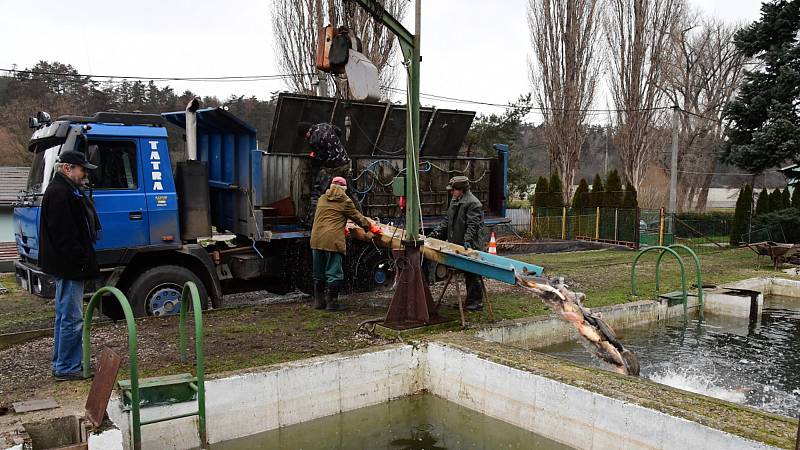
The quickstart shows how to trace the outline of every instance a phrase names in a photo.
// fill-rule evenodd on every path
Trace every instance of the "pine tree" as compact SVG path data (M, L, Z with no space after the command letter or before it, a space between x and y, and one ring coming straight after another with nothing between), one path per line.
M549 203L550 207L559 207L559 208L564 206L563 197L563 189L562 182L558 173L554 171L551 175L549 183L549 189L550 193L549 197Z
M585 178L582 178L579 183L574 194L571 207L580 214L581 211L585 205L586 195L589 191L588 183Z
M537 181L536 184L534 196L534 208L543 208L549 206L547 201L549 190L547 178L540 176Z
M749 217L752 206L752 187L747 183L740 191L739 196L737 199L733 222L731 227L730 244L735 247L741 243L741 238L748 230Z
M755 216L770 213L770 206L768 190L765 188L761 190L756 203Z
M786 209L791 207L791 194L789 191L788 185L781 193L782 197L782 209Z
M793 188L792 203L792 207L799 209L800 209L800 190L797 185Z
M725 112L728 124L723 152L723 160L749 172L758 173L791 160L800 163L800 142L797 138L800 133L800 112L797 107L798 86L800 86L800 73L797 69L800 59L797 37L800 26L800 0L762 2L760 19L737 32L734 40L736 47L747 57L760 59L759 70L745 70L744 79L735 98L726 105Z
M616 169L614 169L609 172L605 186L605 191L604 200L602 206L609 208L618 208L622 206L623 200L623 191L621 178L620 178Z
M636 209L638 206L638 202L637 193L634 186L630 182L626 182L624 195L623 200L622 207L628 209Z
M783 202L782 195L780 189L776 189L771 193L769 195L769 212L773 212L778 211L782 209Z
M604 192L604 187L602 179L599 174L596 174L592 185L591 193L588 197L588 201L584 203L586 207L595 208L602 205L603 198Z

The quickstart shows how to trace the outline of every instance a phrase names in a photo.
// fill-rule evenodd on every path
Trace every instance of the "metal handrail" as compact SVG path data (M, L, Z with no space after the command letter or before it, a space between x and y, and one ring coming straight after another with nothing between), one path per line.
M202 313L202 307L197 287L193 281L187 281L182 289L179 327L181 362L188 362L188 350L187 321L189 296L191 296L194 314L195 330L195 347L197 390L198 412L199 423L198 426L200 435L201 447L206 448L207 444L204 378L205 373L204 350L204 339Z
M129 361L130 382L131 422L133 446L135 450L141 450L141 426L166 420L176 419L185 416L197 414L199 419L198 425L202 449L207 447L204 377L205 373L202 307L197 286L192 281L187 281L183 287L181 297L181 306L179 322L179 332L181 361L185 363L188 359L188 343L187 328L189 297L191 298L195 321L196 385L198 408L197 413L159 419L158 421L142 423L140 415L138 357L137 333L133 313L127 299L123 293L116 288L108 286L103 287L96 291L90 300L85 313L83 335L82 353L83 375L88 378L90 373L91 344L90 337L93 315L98 301L107 293L112 294L121 305L128 327Z
M686 283L685 267L682 259L675 250L662 246L651 246L640 251L634 259L631 271L631 295L637 295L636 282L636 266L641 256L649 251L662 250L662 253L667 252L674 256L678 262L681 270L681 283L683 294L683 303L684 317L686 317L688 313L688 293ZM659 264L656 267L656 277L659 278Z
M133 313L125 295L115 287L106 286L97 290L90 299L84 317L82 352L83 375L87 379L90 375L91 342L90 335L93 315L98 301L107 293L113 295L121 305L127 324L129 353L129 369L131 381L131 402L133 406L132 411L132 428L134 447L137 450L141 449L141 436L139 406L138 358L137 332Z
M696 272L696 280L698 292L699 310L700 318L703 319L704 305L704 297L702 276L700 260L697 254L692 249L685 245L681 244L672 244L668 248L681 249L686 251L694 260ZM658 257L656 267L656 290L659 290L660 280L660 274L659 269L661 261L665 253L663 250Z

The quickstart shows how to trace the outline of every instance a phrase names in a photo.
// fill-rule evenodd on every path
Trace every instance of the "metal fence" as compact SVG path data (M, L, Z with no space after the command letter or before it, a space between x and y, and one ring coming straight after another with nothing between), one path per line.
M639 209L606 208L598 207L596 208L584 208L579 210L574 208L537 208L535 215L531 220L531 231L534 237L553 239L571 239L604 242L638 248L639 244Z
M507 209L506 216L511 219L510 227L516 234L541 239L583 240L608 243L637 248L641 246L683 244L700 253L719 251L728 247L731 219L717 217L707 218L681 219L660 209L628 209L599 207L578 209L572 208L538 208L533 211L527 208ZM754 237L763 235L767 237L780 234L780 229L773 230L754 230Z

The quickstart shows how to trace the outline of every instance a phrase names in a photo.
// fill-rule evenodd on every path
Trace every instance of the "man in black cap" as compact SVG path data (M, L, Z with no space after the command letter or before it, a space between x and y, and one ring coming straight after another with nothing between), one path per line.
M83 315L82 309L85 280L97 277L99 270L94 248L100 226L99 220L92 200L84 190L89 172L98 167L88 162L84 154L76 151L64 151L59 157L54 175L44 194L41 205L39 263L44 272L54 277L56 290L55 299L54 349L52 363L52 373L57 381L64 381L82 379L81 353L82 349Z
M447 188L451 193L451 201L445 219L431 232L431 237L442 239L452 243L462 245L468 249L481 249L483 245L482 239L483 219L482 203L470 192L469 179L465 176L457 176L450 179ZM467 294L467 300L466 309L474 311L482 310L483 289L482 278L478 275L464 272Z

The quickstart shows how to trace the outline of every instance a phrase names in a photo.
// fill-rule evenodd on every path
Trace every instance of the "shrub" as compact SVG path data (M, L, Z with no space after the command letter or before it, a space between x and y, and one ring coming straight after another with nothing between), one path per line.
M750 214L752 207L752 187L748 183L740 191L738 199L737 197L736 208L733 217L733 222L731 226L730 243L733 247L741 243L741 236L748 231L748 223L750 219Z
M589 191L589 187L586 179L582 178L579 183L578 187L577 187L573 197L571 207L579 213L585 205L585 196Z
M602 206L610 208L617 208L622 207L623 199L623 191L621 178L620 178L615 168L609 172L605 186L605 191L604 200Z
M773 212L778 211L783 209L783 201L782 194L780 189L776 189L771 193L769 195L769 212Z
M627 182L625 188L622 206L624 208L630 209L634 209L638 207L638 201L637 194L636 190L630 182Z
M792 207L791 200L791 194L789 191L788 185L781 193L782 197L782 209L784 209Z
M769 230L772 238L777 239L781 238L780 232L781 228L787 243L800 243L800 210L793 208L788 208L759 216L753 219L753 230L761 230L765 229Z
M604 192L604 187L602 179L599 174L596 174L592 186L591 193L586 195L586 200L584 203L585 207L595 208L602 205L603 198Z
M769 193L765 187L760 193L757 200L756 205L755 214L756 216L769 213L770 212Z
M550 178L549 187L550 197L548 202L550 207L564 207L563 196L563 185L558 172L553 172Z

